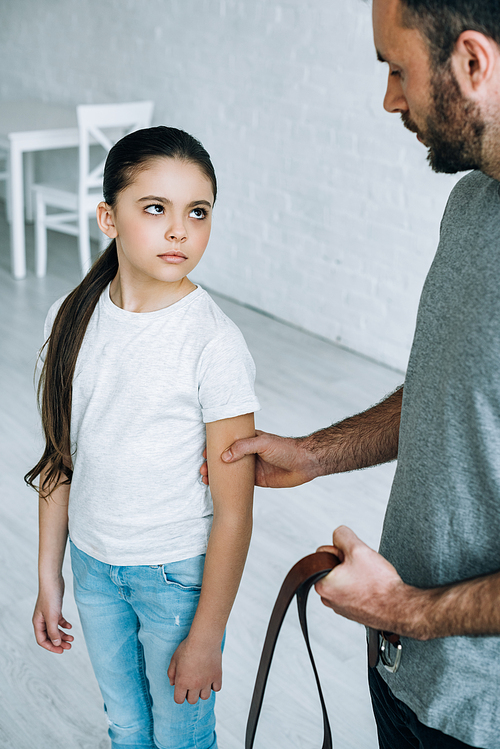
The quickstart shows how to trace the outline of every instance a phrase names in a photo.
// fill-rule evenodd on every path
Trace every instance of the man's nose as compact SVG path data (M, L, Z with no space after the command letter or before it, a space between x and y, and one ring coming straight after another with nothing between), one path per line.
M402 113L408 111L409 108L403 92L399 76L392 75L389 71L388 81L383 103L384 109L390 113Z

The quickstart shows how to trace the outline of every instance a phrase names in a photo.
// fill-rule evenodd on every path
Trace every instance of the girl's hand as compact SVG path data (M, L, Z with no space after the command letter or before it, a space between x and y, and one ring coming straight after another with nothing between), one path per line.
M64 590L64 582L62 577L59 582L49 587L40 588L32 620L37 644L53 653L61 654L71 648L71 642L75 639L70 635L65 633L59 628L71 629L72 625L62 616L62 602Z
M167 672L171 686L175 686L174 695L174 701L178 704L182 704L186 698L189 704L195 704L199 698L205 700L210 697L212 691L220 691L222 684L222 668L221 664L222 656L220 643L215 646L200 646L192 643L188 637L178 646L172 658Z

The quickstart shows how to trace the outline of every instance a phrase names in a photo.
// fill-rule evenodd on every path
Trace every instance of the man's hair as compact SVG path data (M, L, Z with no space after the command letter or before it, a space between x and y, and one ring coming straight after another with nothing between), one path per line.
M441 67L447 63L453 51L456 42L462 32L466 30L472 30L477 31L491 38L500 46L500 0L400 0L402 8L402 16L404 25L410 28L417 28L427 40L432 60L436 66Z

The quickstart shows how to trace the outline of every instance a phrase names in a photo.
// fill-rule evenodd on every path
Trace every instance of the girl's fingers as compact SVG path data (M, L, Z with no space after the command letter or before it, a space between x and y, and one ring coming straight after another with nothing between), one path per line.
M210 698L211 692L212 691L211 687L204 687L200 692L200 697L202 700L206 700Z
M176 685L174 693L174 701L178 704L182 704L186 698L187 694L188 696L188 692L186 689L182 689Z
M221 690L222 686L222 681L220 680L212 683L211 687L214 692L217 692Z
M167 671L167 675L169 679L170 683L170 686L174 686L175 682L175 676L176 672L175 663L171 662Z
M198 690L188 690L187 693L187 702L190 704L196 704L200 695L200 691Z
M73 641L73 637L63 632L57 627L51 627L47 626L46 630L43 634L45 635L44 641L41 642L37 639L40 645L41 645L52 652L62 653L64 649L70 649L71 647L69 637Z
M47 623L46 627L47 633L48 638L49 638L53 645L57 647L61 645L62 638L62 634L63 634L55 623Z
M72 627L71 623L69 623L62 615L59 620L59 626L65 629L71 629Z
M35 639L38 644L43 647L47 647L47 643L51 642L50 641L47 636L45 625L41 626L38 623L34 623Z

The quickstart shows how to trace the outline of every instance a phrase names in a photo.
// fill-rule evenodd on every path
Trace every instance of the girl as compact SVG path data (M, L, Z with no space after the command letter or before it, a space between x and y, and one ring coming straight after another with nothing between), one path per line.
M253 389L255 369L240 332L205 292L186 277L201 259L209 238L217 182L209 156L197 140L175 128L157 127L128 134L111 149L104 169L104 200L97 208L98 226L113 241L79 286L50 309L46 323L46 353L39 389L46 446L40 462L25 476L30 486L40 476L39 593L33 618L37 643L55 654L71 648L72 636L63 631L72 628L61 612L64 586L61 569L69 531L75 596L90 657L104 699L113 749L216 749L214 695L221 687L221 651L225 626L239 584L250 539L254 470L251 458L233 465L221 462L220 453L236 439L254 435L253 412L259 408ZM212 499L199 475L206 440Z

